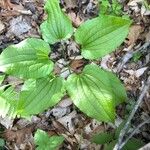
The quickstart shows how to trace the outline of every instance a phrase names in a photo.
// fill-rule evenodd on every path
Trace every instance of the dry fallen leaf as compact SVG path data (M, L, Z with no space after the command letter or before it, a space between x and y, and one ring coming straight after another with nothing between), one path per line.
M124 71L132 76L136 76L134 77L138 78L144 74L144 73L148 68L149 67L144 67L142 68L141 68L135 71L133 70L125 70L124 68Z
M12 5L10 1L11 0L0 0L0 5L2 8L11 10Z
M84 22L83 21L82 19L81 21L81 18L73 12L69 12L68 15L69 15L71 20L72 20L74 28L75 27L81 26L79 25Z
M68 106L72 105L73 102L72 101L70 98L65 98L57 104L59 105L57 106L64 107L70 107Z
M12 35L10 34L14 34L15 36L19 36L23 34L23 33L27 33L31 28L31 27L25 19L21 16L20 16L16 18L13 18L10 22L10 27L8 33L8 34Z
M5 16L10 16L22 14L30 15L33 13L29 10L27 10L22 6L21 2L19 5L15 4L12 4L10 0L0 0L0 4L1 8L5 10L5 11L0 14L0 15Z
M134 45L137 40L139 37L141 32L143 32L143 27L142 27L139 25L135 25L131 26L131 27L129 31L129 34L127 38L128 38L127 44L130 46L130 45Z
M2 33L5 28L4 24L0 21L0 35Z
M77 7L77 0L64 0L64 2L66 6L66 8L73 8Z
M33 125L26 127L22 129L16 131L9 129L8 129L4 132L2 136L8 141L13 142L14 140L17 144L21 145L20 144L24 143L25 140L29 138L27 137L30 136L34 130L35 126L36 125Z
M84 60L80 59L82 60L72 60L70 66L72 69L73 70L77 70L83 67L84 63L85 63Z

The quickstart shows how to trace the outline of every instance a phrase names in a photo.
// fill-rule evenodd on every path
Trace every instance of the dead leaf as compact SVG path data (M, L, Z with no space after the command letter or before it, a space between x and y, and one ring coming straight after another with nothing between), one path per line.
M65 67L61 70L60 75L62 78L66 78L70 75L72 71L67 67Z
M61 123L58 121L54 121L53 119L52 123L54 127L57 134L62 134L70 145L71 147L71 149L77 149L78 145L78 142L75 136L71 134L69 130Z
M72 69L73 70L77 70L83 67L84 63L85 63L83 59L79 60L72 60L70 66Z
M9 129L4 132L2 136L4 138L8 141L11 142L15 141L17 145L18 143L20 146L23 142L24 144L24 142L28 135L29 136L30 136L34 130L35 126L36 125L31 125L31 126L23 128L24 129L18 130L17 131L11 130Z
M129 34L127 38L128 38L127 44L130 45L134 45L137 40L139 37L141 32L143 32L143 27L142 27L139 25L135 25L131 26L131 27L129 31Z
M66 6L66 8L70 8L68 9L73 8L77 7L77 0L64 0L64 2Z
M73 26L77 28L77 27L81 26L79 25L83 23L83 20L77 15L73 12L69 12L68 15L69 15L71 20L72 20L73 24Z
M15 4L13 4L9 1L11 0L0 0L0 5L2 8L3 9L7 11L2 12L2 14L0 15L5 16L10 16L22 14L30 15L33 13L29 10L27 10L22 6L21 2L19 5Z
M58 106L56 107L51 110L51 114L56 118L58 119L63 117L64 116L71 111L70 110L69 108L61 107Z
M5 81L14 86L18 85L23 83L23 80L17 78L12 76L8 76L5 80Z
M58 106L62 107L66 107L65 108L70 106L70 104L71 106L73 102L72 101L70 98L66 98L64 99L58 103Z
M0 21L0 35L2 33L5 28L4 24Z
M111 56L109 55L107 55L103 57L101 61L101 66L103 69L111 71L111 70L108 66L108 62Z
M136 76L134 77L138 78L144 74L144 73L148 68L149 67L144 67L142 68L141 68L135 71L133 70L126 70L124 69L125 72L132 76Z
M73 122L73 119L77 117L76 116L77 112L76 111L72 111L71 113L63 117L58 119L57 121L61 123L67 130L68 128L68 130L72 135L75 131L74 128L75 130L75 126Z
M12 6L12 2L11 4L10 0L1 0L0 3L1 7L5 9L11 10Z
M22 16L18 16L20 17L14 18L10 21L10 27L8 33L8 34L12 35L10 34L14 34L15 36L19 36L23 34L23 33L27 33L31 28L31 27L27 22L25 19L24 20Z
M137 70L136 69L135 76L138 78L144 74L144 73L148 68L149 67L144 67L142 68L141 68Z

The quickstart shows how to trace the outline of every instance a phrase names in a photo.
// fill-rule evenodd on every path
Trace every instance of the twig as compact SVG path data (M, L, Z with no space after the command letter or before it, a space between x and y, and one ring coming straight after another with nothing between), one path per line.
M149 76L147 81L144 87L143 88L141 93L136 103L134 108L131 113L126 123L121 131L119 136L118 141L113 150L120 150L121 148L120 147L122 143L124 137L128 129L128 127L131 121L134 116L134 115L141 103L146 93L150 87L150 76Z
M142 126L148 123L150 123L150 119L149 119L145 121L136 127L132 132L120 146L120 149L122 149L122 148L133 136Z
M132 47L129 48L129 52L126 53L119 64L118 65L117 70L118 74L123 68L126 63L132 58L135 53L139 52L144 53L150 45L150 42L147 42L140 47L134 51L133 50L132 48L131 50Z

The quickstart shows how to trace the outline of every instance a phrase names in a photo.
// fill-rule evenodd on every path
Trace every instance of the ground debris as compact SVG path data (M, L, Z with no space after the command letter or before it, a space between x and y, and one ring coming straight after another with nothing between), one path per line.
M12 35L19 36L23 34L23 33L27 33L31 28L31 27L27 22L22 16L18 16L20 17L15 18L10 21L10 27L7 34L9 34L7 36L9 36L10 33L10 35L14 34Z

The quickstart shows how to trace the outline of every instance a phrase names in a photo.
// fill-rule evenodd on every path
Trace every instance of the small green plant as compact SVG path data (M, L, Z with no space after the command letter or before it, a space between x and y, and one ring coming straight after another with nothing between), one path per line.
M145 7L149 10L150 10L150 5L148 1L149 0L144 0L143 3Z
M109 14L113 15L118 16L122 15L122 7L120 3L119 4L118 0L112 0L110 3L110 0L99 0L100 4L100 8L99 6L100 12L102 14Z
M119 127L113 132L108 133L106 132L99 133L94 135L93 136L91 140L91 142L98 144L104 145L104 149L107 150L113 150L114 147L117 142L117 140L119 136L119 134L125 123L124 121L123 123L121 123ZM125 145L122 149L123 150L136 150L142 147L143 145L144 147L144 142L142 142L142 141L135 138L131 138Z
M133 60L134 62L138 62L138 59L139 61L142 56L142 53L141 52L137 52L133 54Z
M4 149L5 143L4 139L0 138L0 150L4 150L5 148Z
M79 109L90 117L97 119L99 121L114 122L115 116L115 107L119 104L126 101L127 97L124 87L116 76L112 73L104 70L95 64L90 64L86 66L81 73L72 73L66 80L54 74L54 61L49 59L49 54L51 51L49 44L53 45L57 42L63 41L74 36L75 42L81 46L81 55L86 59L92 60L99 59L113 51L123 42L127 35L131 22L129 19L125 19L109 15L103 15L101 14L96 18L89 20L84 23L75 31L70 20L69 19L60 8L58 0L47 0L45 7L48 16L46 21L43 22L40 27L43 39L30 38L26 39L18 44L7 47L0 55L0 70L6 74L21 78L25 82L20 92L21 93L16 93L13 87L9 85L1 86L0 93L0 115L4 117L5 116L15 117L15 116L27 118L40 113L49 108L57 104L65 94L68 94L71 98L73 102Z
M46 132L39 129L38 129L35 134L34 137L35 145L37 146L36 149L37 150L55 150L63 143L64 139L64 137L62 136L49 136Z

